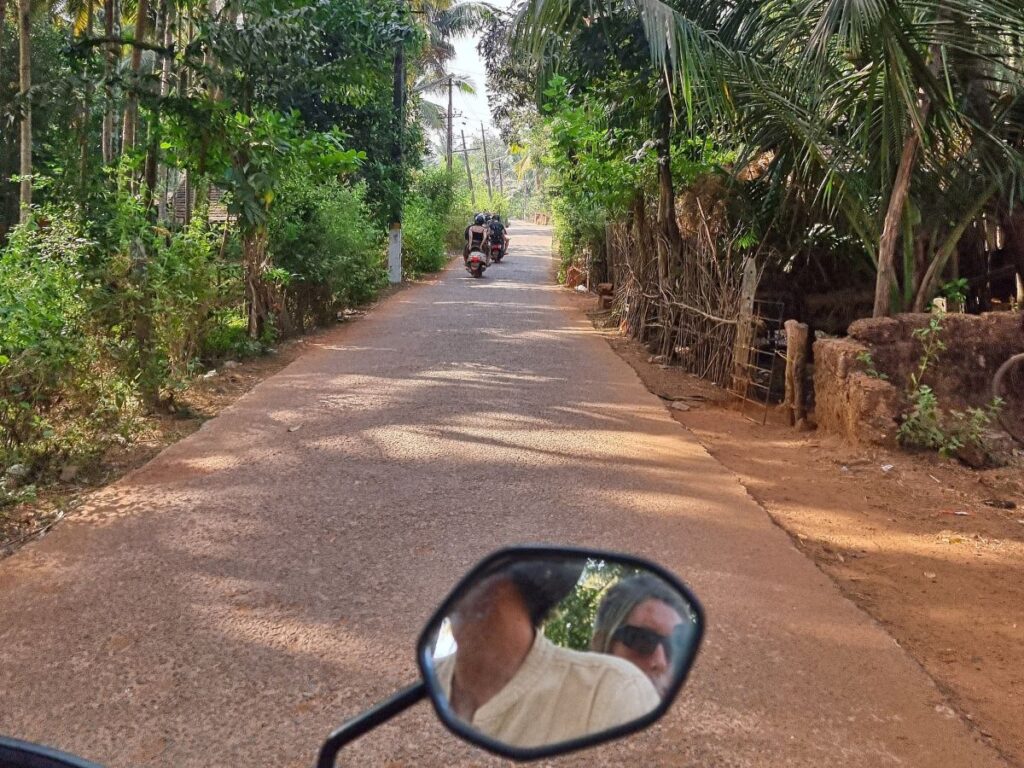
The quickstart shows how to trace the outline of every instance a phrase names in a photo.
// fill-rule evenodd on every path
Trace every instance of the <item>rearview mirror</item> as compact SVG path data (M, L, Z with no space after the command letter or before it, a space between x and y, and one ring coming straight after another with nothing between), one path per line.
M417 657L429 695L441 720L456 734L498 755L524 760L560 754L623 736L651 724L668 710L695 659L704 630L703 611L693 594L671 574L654 564L621 555L594 551L547 548L515 548L497 552L483 561L460 582L426 626L419 643Z
M0 736L0 768L101 768L100 766L77 757L48 747L32 743Z

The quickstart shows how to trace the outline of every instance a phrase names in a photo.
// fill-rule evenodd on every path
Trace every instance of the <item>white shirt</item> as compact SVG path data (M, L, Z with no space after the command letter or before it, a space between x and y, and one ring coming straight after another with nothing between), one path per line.
M660 704L660 698L650 680L632 663L610 655L570 650L554 645L538 631L530 651L513 677L501 691L477 709L469 725L482 733L508 745L520 747L546 746L605 731L640 718L654 710ZM437 674L446 697L450 697L456 654L439 660Z

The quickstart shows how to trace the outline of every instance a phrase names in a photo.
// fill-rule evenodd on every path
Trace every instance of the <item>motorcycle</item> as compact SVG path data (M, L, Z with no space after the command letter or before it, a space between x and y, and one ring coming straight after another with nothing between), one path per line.
M343 747L427 698L443 725L463 740L496 755L520 761L548 758L618 739L650 726L669 710L693 666L704 632L704 613L695 595L676 577L659 565L631 556L595 550L536 546L507 548L490 554L461 579L423 628L415 651L421 679L339 727L321 745L315 768L333 768ZM102 768L94 763L41 745L0 737L0 768Z
M504 249L501 243L493 242L489 244L490 254L490 258L493 263L500 263L504 255Z
M482 251L474 249L469 254L465 261L466 270L475 278L482 278L484 272L490 264L490 261Z

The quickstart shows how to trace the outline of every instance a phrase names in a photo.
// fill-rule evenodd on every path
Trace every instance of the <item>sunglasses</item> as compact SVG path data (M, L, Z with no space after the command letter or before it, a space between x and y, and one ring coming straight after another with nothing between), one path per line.
M631 650L645 656L653 654L660 644L663 649L667 660L671 660L679 630L674 631L672 635L666 636L648 628L627 625L623 625L612 634L612 642L619 641Z

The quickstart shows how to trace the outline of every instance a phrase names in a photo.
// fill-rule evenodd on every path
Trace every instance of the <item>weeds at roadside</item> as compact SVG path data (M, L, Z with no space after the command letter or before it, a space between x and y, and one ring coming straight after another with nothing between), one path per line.
M982 408L975 407L962 411L952 410L945 414L932 387L924 383L925 376L947 347L940 337L945 316L941 311L932 315L927 326L915 330L913 336L922 343L922 353L915 371L911 374L908 394L912 407L897 431L899 442L905 446L935 450L943 457L959 456L964 450L980 450L987 454L987 431L1004 405L998 397ZM873 364L870 353L865 352L857 357L869 367L868 375L872 375Z

